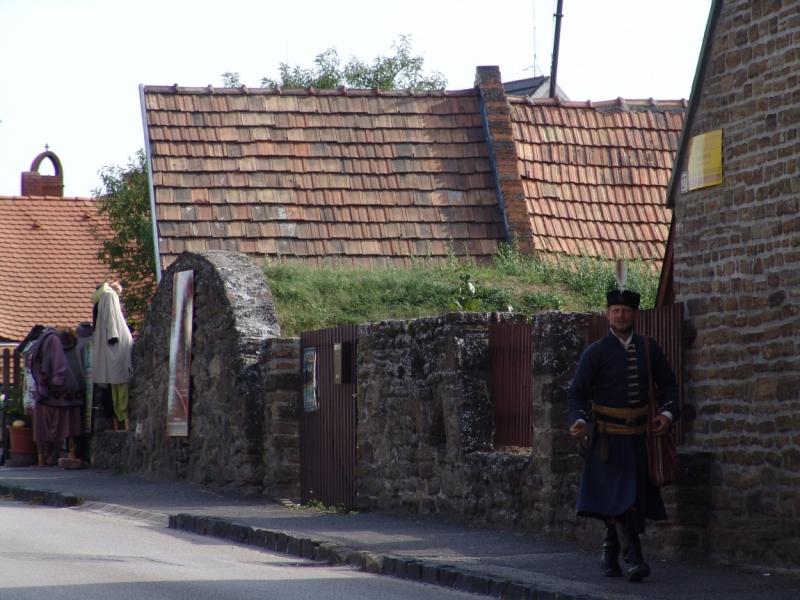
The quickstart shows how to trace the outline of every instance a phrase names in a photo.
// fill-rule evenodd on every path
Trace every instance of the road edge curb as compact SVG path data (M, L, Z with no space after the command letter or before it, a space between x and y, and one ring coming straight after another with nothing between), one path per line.
M75 494L67 494L51 490L40 490L8 485L4 484L0 484L0 496L14 500L54 507L71 507L76 506L80 503L80 499Z
M436 562L429 562L405 556L385 555L356 550L335 542L299 536L291 533L254 527L215 517L181 513L169 516L168 528L217 538L335 565L352 565L363 571L445 587L470 593L508 600L603 600L595 596L559 592L516 581L461 569L454 566Z

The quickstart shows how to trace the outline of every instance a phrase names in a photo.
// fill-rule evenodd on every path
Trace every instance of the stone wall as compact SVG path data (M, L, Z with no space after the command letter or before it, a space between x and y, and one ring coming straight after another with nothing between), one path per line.
M676 195L675 202L676 229L674 268L676 300L686 302L689 325L697 330L697 338L686 354L686 402L697 407L698 417L687 450L712 452L714 459L710 482L710 502L713 512L707 544L711 552L728 561L769 566L800 567L800 323L800 239L798 157L798 122L800 118L799 54L800 16L795 3L773 1L723 0L698 106L688 137L723 129L723 184Z
M496 448L493 441L494 425L488 352L488 326L490 322L525 322L522 315L474 313L451 313L440 317L403 322L390 321L362 326L359 331L357 373L358 382L357 485L360 507L423 514L438 513L475 523L515 525L573 539L597 536L587 522L578 523L574 511L580 465L566 427L566 390L588 336L588 316L553 313L534 316L534 448Z
M400 513L437 514L472 523L515 527L598 548L606 530L597 520L578 518L575 513L583 461L575 452L576 442L568 431L567 389L589 338L589 314L547 313L532 317L533 354L532 363L533 446L529 449L495 447L490 368L487 349L488 324L493 321L514 322L519 316L472 313L453 313L436 318L385 322L361 326L359 331L357 370L358 383L357 488L360 508ZM647 528L647 553L667 558L701 560L710 552L711 480L712 453L696 452L679 455L680 477L677 485L662 490L670 519Z
M545 313L533 317L533 343L534 353L532 365L534 438L531 452L537 475L535 490L531 493L531 506L520 507L535 516L530 522L537 530L567 539L577 539L587 542L595 542L599 537L600 528L590 520L577 518L575 511L579 489L582 460L576 453L576 442L567 429L568 421L567 392L581 354L588 345L589 335L589 314Z
M195 253L184 252L165 272L152 301L147 317L134 348L134 372L131 384L131 420L136 439L129 447L127 459L128 471L141 471L233 488L246 495L261 495L265 479L264 454L266 402L262 366L267 341L280 335L269 286L259 267L242 254L219 251L206 251ZM169 348L174 272L194 270L194 309L190 401L190 432L188 437L166 437L166 408Z
M360 326L358 340L357 377L358 408L356 484L360 509L406 509L425 514L441 512L462 515L475 513L476 505L486 497L486 490L467 489L463 464L465 454L492 449L493 419L488 358L488 326L491 317L485 313L449 313L439 317L402 321L388 321ZM496 315L501 319L509 319L507 315Z
M299 486L299 424L301 401L301 388L300 381L301 363L299 338L269 339L261 361L263 388L265 400L264 423L264 447L263 462L265 466L265 473L263 481L263 494L273 498L298 500L300 495Z

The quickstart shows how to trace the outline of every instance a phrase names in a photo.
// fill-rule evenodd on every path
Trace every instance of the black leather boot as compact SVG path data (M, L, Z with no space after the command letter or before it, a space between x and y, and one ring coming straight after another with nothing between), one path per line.
M623 559L628 569L628 580L631 582L640 582L646 577L650 575L650 567L644 561L641 550L641 544L634 515L630 511L616 518L616 528L623 555Z
M622 570L619 561L620 543L615 525L606 523L607 532L603 545L603 552L600 565L605 577L618 577L622 576Z

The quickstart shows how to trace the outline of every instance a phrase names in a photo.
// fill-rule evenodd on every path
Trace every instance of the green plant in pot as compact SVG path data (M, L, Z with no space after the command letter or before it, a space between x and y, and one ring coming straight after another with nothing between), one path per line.
M4 403L6 410L6 423L13 426L18 426L31 427L32 423L32 419L31 415L27 414L25 408L23 398L23 391L21 387L14 387L8 396L4 398ZM23 426L18 424L19 420L23 422Z

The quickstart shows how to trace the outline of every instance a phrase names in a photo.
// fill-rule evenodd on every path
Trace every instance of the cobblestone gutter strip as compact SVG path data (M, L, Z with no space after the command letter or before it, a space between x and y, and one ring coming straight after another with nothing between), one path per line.
M79 499L76 495L63 493L50 490L39 490L24 488L23 487L0 484L0 497L4 497L19 501L39 504L47 506L58 507L67 507L79 505Z
M129 518L147 521L155 524L168 525L168 516L167 514L137 509L111 504L90 501L82 503L77 510L86 511L102 514L113 514Z
M169 528L218 538L336 565L353 565L364 571L451 588L472 593L509 600L602 600L596 597L559 592L542 589L533 584L526 584L468 571L449 565L423 561L407 557L376 554L355 550L333 542L302 537L289 533L252 527L222 519L181 513L169 516Z

